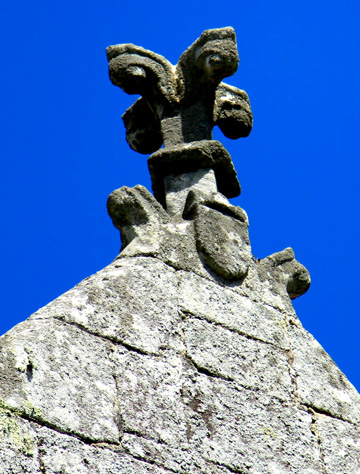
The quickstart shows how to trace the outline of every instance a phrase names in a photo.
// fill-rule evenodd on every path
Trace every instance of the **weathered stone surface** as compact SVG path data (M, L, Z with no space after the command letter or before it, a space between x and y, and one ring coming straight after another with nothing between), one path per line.
M315 429L318 436L322 454L324 461L324 466L327 474L358 474L360 471L360 437L359 428L350 423L346 423L341 420L336 419L323 415L317 415L316 420Z
M125 433L122 439L122 445L127 453L132 455L150 463L156 460L156 464L163 466L168 472L183 473L218 474L229 474L230 471L226 468L204 459L201 450L201 443L199 446L193 445L187 440L180 446L173 447L163 443L159 443L151 439ZM187 435L190 437L190 430Z
M189 418L192 422L194 439L202 438L201 448L204 458L214 463L229 468L232 472L257 473L299 473L316 474L321 473L321 461L317 441L310 430L312 419L310 415L297 409L293 406L282 403L272 397L265 397L254 391L239 391L228 382L200 375L194 382L189 380L183 393L188 405Z
M116 473L141 472L258 473L289 472L322 473L324 463L318 441L313 432L313 411L318 405L306 402L306 392L301 391L302 354L297 356L291 330L302 330L291 305L290 297L299 292L298 288L289 295L289 280L295 281L300 268L290 248L259 263L252 257L247 231L248 223L246 212L231 204L220 193L190 188L179 201L185 206L171 217L143 187L138 187L116 190L109 199L108 208L114 223L121 231L123 249L118 259L45 307L5 336L0 361L7 380L0 392L5 409L13 416L36 421L46 432L46 441L35 435L39 464L29 464L30 473L49 472L107 472L113 465ZM241 254L224 239L210 240L207 249L198 245L215 222L227 236L233 231ZM211 256L211 242L221 244L226 257L218 269L205 257L206 249ZM247 264L240 278L230 270L226 275L227 261ZM54 458L45 448L54 436L56 441ZM347 411L356 410L357 399L353 397ZM291 433L291 449L284 448ZM98 445L90 449L84 442Z
M311 431L312 417L306 412L293 410L292 406L287 406L266 397L262 398L256 392L235 390L231 383L214 378L209 378L204 375L195 375L189 378L183 388L183 400L188 423L187 438L179 447L172 447L141 436L125 435L122 444L129 453L140 456L148 461L153 459L175 472L247 472L271 473L291 472L322 473L320 455L317 440ZM262 417L270 409L270 416Z
M237 174L230 156L221 143L215 140L202 140L200 141L174 146L159 150L150 156L148 162L149 170L152 181L152 188L156 199L165 206L165 197L164 180L167 175L172 174L180 174L192 172L196 172L200 169L209 168L213 169L215 173L218 191L228 198L237 197L241 191L240 185L237 178Z
M293 356L293 362L292 366L296 373L296 379L298 395L301 402L313 408L317 411L327 413L335 417L354 423L360 424L360 395L339 369L331 358L316 340L302 328L292 325L290 331L290 343Z
M138 354L118 348L114 353L113 358L115 365L115 375L117 382L117 398L115 406L116 416L123 433L135 433L147 438L176 447L186 438L186 421L184 416L181 389L183 382L183 372L184 358L175 353L166 353L157 357Z
M1 378L0 391L1 405L23 416L54 426L63 431L76 434L84 438L105 441L118 441L119 433L113 415L113 405L116 394L116 389L112 364L108 356L111 344L72 325L68 325L54 319L44 320L29 320L18 326L1 338L0 369ZM101 372L101 380L96 376Z
M231 288L227 288L207 279L198 276L192 273L179 272L180 280L179 290L181 295L180 306L182 311L218 324L235 332L256 339L273 344L283 349L290 349L287 329L288 325L286 313L281 312L266 304L252 300L248 297L240 295Z
M0 406L0 474L27 474L40 473L40 465L38 457L38 451L36 433L28 421L23 420L20 416Z
M165 58L143 48L130 44L115 45L107 48L110 78L113 84L120 87L128 94L138 93L142 96L124 115L124 122L127 129L127 140L133 149L142 153L155 152L164 142L165 147L202 140L210 140L212 136L212 128L217 123L226 135L235 138L249 135L252 125L252 116L248 97L245 92L221 83L223 79L235 73L239 61L234 30L229 27L205 31L181 56L178 63L174 68Z
M161 204L165 207L164 178L170 174L181 174L205 168L213 168L216 174L219 191L228 197L235 197L240 194L240 187L229 155L219 142L212 141L212 127L217 124L225 135L231 138L238 138L248 136L252 127L252 116L249 99L246 92L220 82L225 78L235 73L239 61L234 30L230 27L205 31L181 56L178 63L174 68L165 58L143 48L130 44L115 45L107 48L110 78L113 84L120 87L128 94L138 93L142 96L126 112L123 117L127 132L127 140L133 149L141 153L154 153L149 159L149 166L154 194ZM156 151L161 147L163 142L165 150Z
M145 353L158 354L161 348L167 346L169 338L176 329L180 319L177 303L177 279L175 270L158 260L146 258L132 258L130 259L119 259L98 273L86 279L67 293L61 296L40 311L34 314L31 319L44 319L55 318L83 329L88 332L114 342L118 342Z
M129 144L142 153L154 151L164 142L165 148L150 156L155 198L142 186L118 189L109 196L108 211L122 238L121 255L112 263L42 309L0 338L0 474L17 474L231 474L359 474L360 397L324 350L301 326L290 301L304 293L310 285L310 276L289 247L260 261L252 257L246 212L226 200L240 191L231 159L220 143L211 140L211 130L215 123L231 138L248 135L253 122L247 94L220 82L236 70L238 59L233 29L208 30L184 52L175 68L162 57L134 45L117 45L108 49L111 80L127 92L143 95L124 116Z
M326 358L327 367L319 375L316 363L322 363L314 344L294 315L280 309L239 293L239 287L185 270L176 270L156 257L120 257L103 270L82 282L1 338L0 362L1 366L0 455L7 472L36 474L75 473L86 474L169 473L227 474L234 472L249 474L299 473L324 474L324 468L337 462L330 446L340 446L352 467L357 459L353 443L340 440L346 427L350 441L360 435L356 416L360 402L351 385L345 381L341 390L328 390L330 378L339 373L334 363ZM320 441L319 410L336 415L344 430L334 430L328 449Z
M232 206L227 203L216 198L216 194L207 198L198 197L197 191L193 190L189 192L185 208L184 217L194 219L194 226L196 242L200 257L216 274L220 275L229 280L238 280L246 275L250 264L253 259L250 244L248 232L248 218L246 213L239 207Z
M183 213L189 190L194 190L201 195L207 195L210 193L217 194L217 189L214 171L209 168L201 168L197 172L177 174L170 174L165 177L164 182L166 201L166 209L169 214L173 215L179 213Z
M252 128L253 119L249 99L245 91L236 88L225 83L221 83L216 90L216 98L214 106L214 122L228 138L235 139L248 136Z
M120 446L103 444L90 445L83 442L74 437L66 436L45 427L36 428L37 437L39 446L38 451L42 469L40 473L53 474L112 474L116 473L127 474L164 474L168 471L162 469L153 464L138 460L133 456L127 455Z
M184 343L187 355L197 368L204 370L214 376L235 382L235 387L251 389L255 391L263 391L268 394L288 402L291 400L292 382L289 371L288 355L286 351L277 348L270 344L264 343L236 333L219 325L190 317L186 317L183 327L184 337Z

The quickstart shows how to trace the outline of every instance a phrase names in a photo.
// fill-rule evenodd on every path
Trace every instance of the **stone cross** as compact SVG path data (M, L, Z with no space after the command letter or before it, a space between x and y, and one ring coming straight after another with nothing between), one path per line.
M232 27L218 29L206 30L181 56L175 67L163 57L145 49L131 44L114 45L107 48L110 78L113 84L120 87L128 94L138 94L142 96L124 113L123 118L127 133L127 139L132 149L140 153L147 154L153 153L148 160L154 194L158 201L165 207L168 203L165 195L180 187L185 180L187 185L198 178L191 174L202 169L214 171L216 178L211 179L211 174L205 179L209 185L229 198L240 194L240 186L230 156L222 145L217 141L212 140L212 129L216 124L228 138L246 137L252 129L252 116L249 100L246 92L226 84L221 81L236 72L239 60L237 50L235 33ZM172 212L179 210L176 204ZM183 178L174 180L174 176Z

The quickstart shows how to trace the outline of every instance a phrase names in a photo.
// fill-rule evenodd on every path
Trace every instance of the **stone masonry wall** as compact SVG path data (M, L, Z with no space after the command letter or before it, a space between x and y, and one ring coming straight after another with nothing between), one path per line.
M314 474L353 474L359 472L360 397L324 350L301 326L288 297L274 295L268 282L258 280L258 264L253 263L247 285L227 284L218 278L174 266L152 256L119 257L103 270L85 280L14 328L1 338L0 431L0 474L36 474L214 473L271 474L291 473Z

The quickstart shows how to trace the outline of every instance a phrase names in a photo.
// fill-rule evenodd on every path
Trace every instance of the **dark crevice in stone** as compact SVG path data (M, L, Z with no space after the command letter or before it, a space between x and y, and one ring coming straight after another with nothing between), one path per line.
M190 356L186 354L185 356L187 360L190 364L194 366L198 373L208 376L208 377L217 378L230 382L236 381L232 378L218 373L213 372L210 370L204 367L198 365Z
M298 377L295 370L293 366L294 356L294 355L291 349L290 349L286 351L285 351L287 355L287 361L288 371L291 382L292 390L292 395L291 393L294 402L298 404L299 402L298 390L297 377Z
M236 385L233 388L239 392L243 392L241 391L246 390L257 393L257 392L261 392L266 393L259 387L254 387L247 386L236 381ZM277 400L282 403L284 402L284 400L275 395L273 395L273 399Z
M122 256L120 255L113 261L130 258L132 259L141 258L152 258L163 263L171 268L177 272L182 271L188 273L193 274L210 282L218 285L227 290L232 292L238 296L246 298L255 303L259 303L265 306L267 306L278 311L283 314L288 314L287 310L285 310L276 305L272 305L268 303L264 303L261 299L255 297L251 295L251 290L249 290L249 294L237 292L237 291L233 289L231 285L227 284L220 279L216 274L212 279L211 277L198 272L194 269L190 270L174 264L163 259L152 253L147 254L145 253L137 255L129 256Z
M130 344L126 343L119 339L108 336L102 335L96 332L90 330L79 323L66 321L62 317L56 316L52 318L65 324L76 327L80 330L85 332L93 336L101 338L105 341L109 341L115 344L120 345L124 347L130 351L135 352L142 355L151 355L156 356L159 354L146 351Z
M317 421L318 417L316 413L312 410L309 411L312 417L312 421L311 424L310 429L315 439L318 446L321 464L321 466L323 474L327 474L326 464L325 460L325 456L322 445L321 440L320 434L317 425Z
M118 377L114 372L113 377L115 384L116 394L113 407L114 409L114 421L118 429L119 435L119 437L120 441L122 437L124 432L124 421L119 409L119 388ZM110 360L114 367L114 362L110 357Z
M269 392L264 391L259 387L252 387L244 385L236 381L235 382L234 389L241 393L244 390L255 393L259 392L263 394L267 394ZM282 398L281 397L274 394L272 394L272 399L278 402L282 405L287 405L289 401L288 399Z
M49 421L42 418L38 418L34 416L30 416L19 409L7 406L3 406L2 408L7 410L16 415L24 420L31 422L41 427L45 427L54 431L60 434L66 435L72 437L81 441L85 444L91 445L95 443L105 443L114 444L114 442L106 439L101 440L97 439L93 439L81 433L76 433L76 432L64 429Z
M233 384L233 388L239 392L242 392L242 390L245 390L253 392L262 392L262 389L260 387L248 386L243 384L239 381L233 378L217 373L213 372L207 368L198 365L186 352L185 356L184 354L178 354L184 356L189 364L200 374L202 374L212 378L216 378ZM272 398L282 403L286 402L286 400L278 396L273 394Z
M139 430L135 430L128 427L126 427L125 429L124 427L123 433L129 435L134 436L138 438L144 439L148 441L154 442L160 445L164 445L168 444L164 441L158 438L156 438L146 435L140 431Z
M31 382L33 378L33 366L31 362L29 362L26 367L26 375L29 382Z
M117 444L105 442L93 442L95 443L91 443L91 447L94 447L102 449L106 449L116 453L124 453L124 450L121 444Z
M234 474L249 474L249 471L245 471L242 469L240 469L234 468L226 464L217 462L211 461L212 464L216 466L222 467L226 469L230 472Z
M235 219L245 223L246 221L245 217L243 213L239 213L238 208L234 208L231 204L225 204L221 202L211 201L204 201L203 205L220 213L225 216L227 216Z
M140 431L128 428L125 428L123 431L124 434L126 434L134 436L138 438L141 438L153 441L157 441L155 439L151 438L150 438L146 436L141 432Z
M122 341L117 341L117 345L118 344L124 347L130 351L134 352L141 355L152 356L157 356L158 354L150 352L147 351L131 345Z
M315 414L322 415L326 416L333 419L338 420L342 422L348 423L353 426L358 427L360 425L350 420L337 415L336 415L328 410L324 409L325 408L316 407L313 405L304 402L303 401L302 406L309 410L309 414L310 413L314 412Z
M183 315L184 315L183 319L188 317L208 322L208 323L222 328L229 331L237 334L249 340L269 345L279 350L286 352L286 350L269 341L264 340L248 334L239 330L235 328L230 327L225 324L209 319L205 316L195 314L189 311L180 310Z
M166 467L162 464L153 459L149 459L149 458L132 453L125 448L124 447L125 452L133 458L139 461L155 466L164 470L168 472L170 472L178 474L186 474L185 472L171 469Z
M38 456L38 460L41 474L46 474L46 470L44 462L42 456L42 450L41 446L42 446L41 440L37 437L37 442Z

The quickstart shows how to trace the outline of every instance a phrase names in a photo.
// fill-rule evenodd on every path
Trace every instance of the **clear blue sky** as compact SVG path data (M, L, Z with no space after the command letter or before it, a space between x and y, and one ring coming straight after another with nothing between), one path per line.
M289 246L294 248L297 259L309 269L313 282L309 292L294 302L300 320L325 348L356 387L360 390L359 239L359 94L360 4L358 0L252 1L141 1L19 1L2 5L0 41L2 63L0 148L2 155L1 179L2 225L1 313L0 332L4 332L56 297L113 260L119 250L119 237L106 212L106 199L110 192L124 185L142 184L150 188L146 158L131 151L125 140L121 115L134 100L112 85L108 79L105 47L112 44L132 42L163 55L175 64L180 55L205 29L232 25L236 30L241 61L238 72L226 82L248 91L254 114L254 128L249 138L231 141L216 133L232 155L243 190L242 195L232 202L247 210L250 220L250 235L255 257L261 258Z

